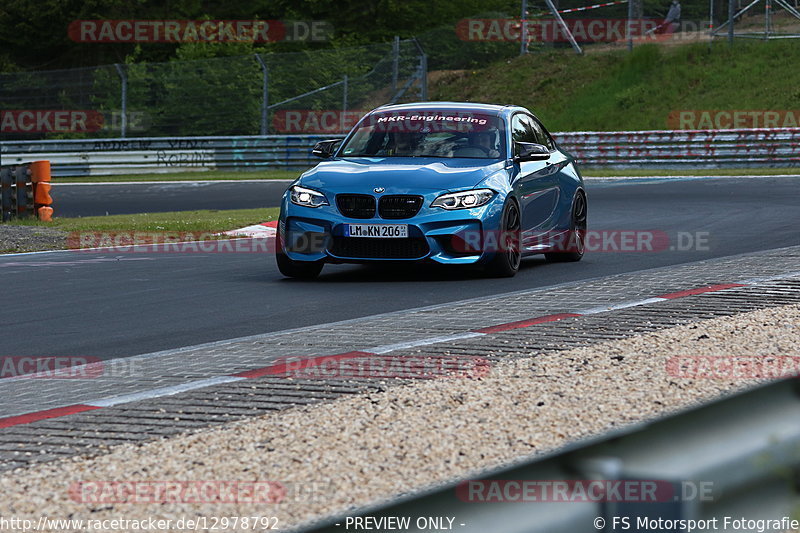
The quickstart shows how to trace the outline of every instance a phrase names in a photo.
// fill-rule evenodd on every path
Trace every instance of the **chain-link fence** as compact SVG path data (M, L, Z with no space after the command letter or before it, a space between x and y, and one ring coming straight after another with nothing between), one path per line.
M3 112L0 138L6 140L74 138L218 135L260 135L276 133L339 133L349 130L359 113L385 103L411 101L426 98L426 57L416 40L397 40L391 43L357 47L278 54L264 54L162 63L121 64L78 69L0 74L0 108Z
M711 30L721 37L727 34L726 22L731 11L736 12L736 36L750 37L800 35L800 13L793 8L799 0L764 0L770 8L765 11L745 8L759 5L760 0L686 0L678 7L670 0L532 0L522 3L524 12L488 12L464 18L418 35L416 39L349 48L319 49L293 53L266 53L188 61L124 64L65 70L0 74L0 140L258 135L279 134L334 134L348 131L363 112L382 104L427 99L427 72L480 68L492 62L510 59L525 51L532 53L570 47L581 53L587 45L610 50L667 40L707 40Z

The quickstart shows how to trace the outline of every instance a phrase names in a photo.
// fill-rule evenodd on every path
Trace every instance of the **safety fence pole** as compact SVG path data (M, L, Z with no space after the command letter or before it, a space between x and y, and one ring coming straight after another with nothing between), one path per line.
M522 0L521 13L521 34L520 55L524 55L528 52L527 45L527 31L528 33L527 14L528 9L527 6L527 0Z
M120 78L121 86L121 127L120 138L126 138L127 122L127 90L128 80L124 65L119 64L115 64L115 67Z
M400 44L400 40L399 36L394 36L392 52L393 61L392 74L392 95L397 91L397 86L399 74L399 62Z
M268 117L269 103L268 92L269 84L268 67L260 54L254 54L261 67L262 71L262 100L261 109L260 132L261 135L268 135Z
M346 119L345 117L348 106L348 76L344 74L343 81L343 89L342 112L340 118L340 131L345 133L345 127Z

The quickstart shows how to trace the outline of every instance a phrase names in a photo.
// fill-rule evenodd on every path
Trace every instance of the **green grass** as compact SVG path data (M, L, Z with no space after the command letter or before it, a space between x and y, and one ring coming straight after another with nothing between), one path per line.
M578 56L569 50L540 52L490 65L483 69L443 74L431 88L432 100L470 101L522 105L534 111L552 131L604 131L670 129L667 120L669 113L676 110L800 110L800 70L789 66L800 62L800 43L793 40L763 42L737 41L732 49L718 41L710 48L708 43L696 43L669 47L649 44L636 47L633 52L615 51Z
M164 174L135 174L125 175L103 176L59 177L55 179L56 183L85 183L108 182L140 182L163 181L189 181L212 180L260 180L283 179L296 179L303 171L269 170L267 171L244 172L222 171L190 172L179 172Z
M55 217L52 222L43 222L33 219L16 220L8 223L17 225L54 227L69 232L94 231L178 232L216 232L229 230L268 221L276 220L279 214L279 208L262 208L258 209L224 210L208 210L119 215L67 218Z

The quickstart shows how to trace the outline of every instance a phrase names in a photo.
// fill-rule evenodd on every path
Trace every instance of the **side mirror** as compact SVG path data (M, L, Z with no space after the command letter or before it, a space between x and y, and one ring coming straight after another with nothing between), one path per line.
M335 139L331 140L326 140L317 142L313 148L311 152L312 155L325 159L332 157L338 147L339 143L341 143L341 139Z
M533 161L541 161L549 159L550 155L550 150L545 146L537 143L517 142L515 143L517 154L513 157L514 162Z

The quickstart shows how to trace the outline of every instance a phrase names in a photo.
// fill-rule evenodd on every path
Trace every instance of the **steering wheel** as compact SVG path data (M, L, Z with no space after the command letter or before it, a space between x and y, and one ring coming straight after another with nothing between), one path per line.
M479 145L470 144L465 147L467 148L471 148L478 149L482 150L488 158L491 154L492 149L491 148L487 148L483 146Z

